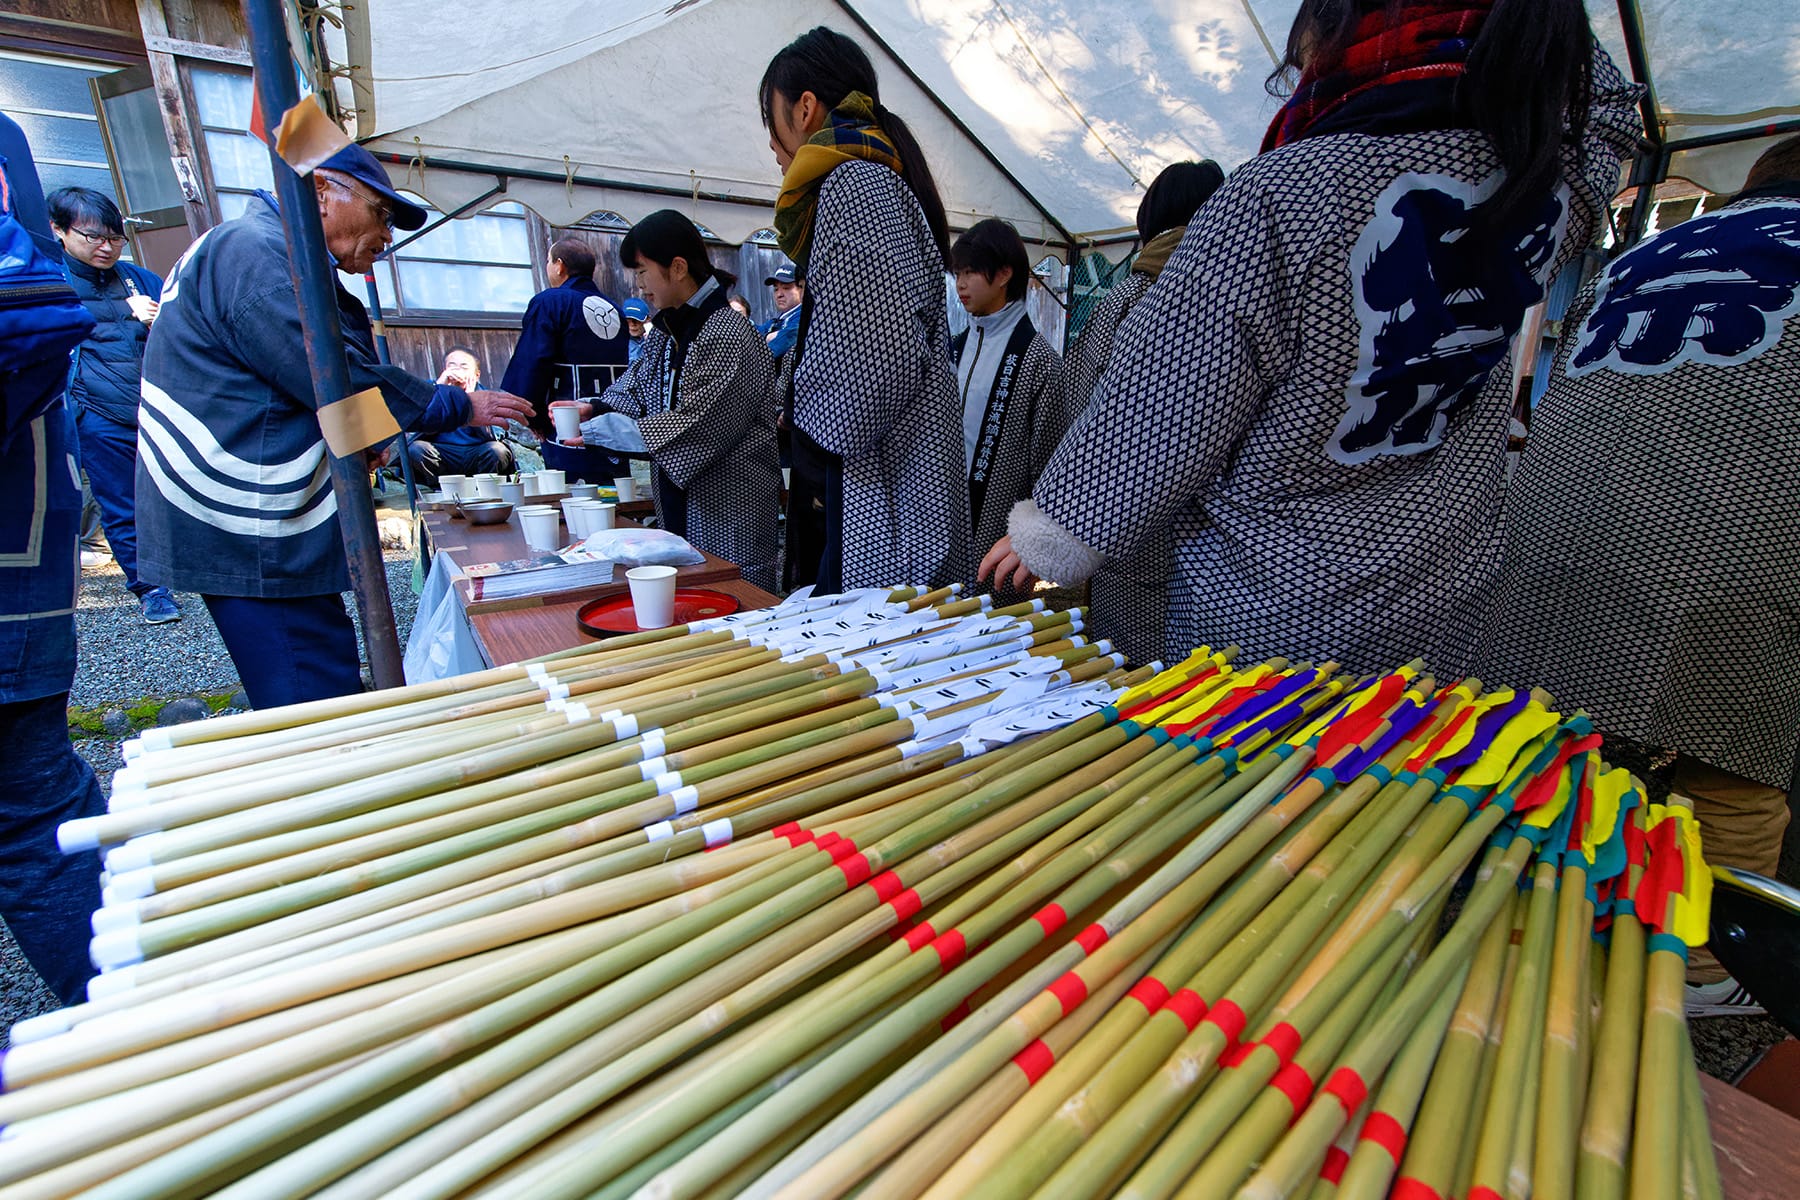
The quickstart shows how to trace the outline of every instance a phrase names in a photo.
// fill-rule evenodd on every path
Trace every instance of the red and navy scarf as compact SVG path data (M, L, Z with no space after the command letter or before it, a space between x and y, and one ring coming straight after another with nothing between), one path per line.
M1377 98L1374 92L1397 85L1431 85L1425 90L1439 101L1430 105L1441 111L1417 123L1424 127L1441 127L1448 119L1448 95L1466 70L1469 53L1491 6L1491 0L1426 0L1406 4L1392 13L1385 7L1363 15L1344 54L1337 61L1313 64L1303 72L1294 93L1273 120L1262 143L1262 152L1324 132L1358 132L1356 123L1344 121L1346 109ZM1367 132L1398 132L1383 128Z

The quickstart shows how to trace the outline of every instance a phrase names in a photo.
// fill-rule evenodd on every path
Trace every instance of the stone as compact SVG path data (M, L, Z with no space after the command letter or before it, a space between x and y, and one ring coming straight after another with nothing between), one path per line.
M210 707L202 700L191 697L184 697L172 701L165 705L156 718L156 725L166 727L209 718L212 714Z
M103 731L109 736L122 737L129 735L133 729L133 724L129 716L121 709L112 708L105 711L100 718Z
M251 707L247 692L241 687L232 692L225 701L225 709L237 711L248 711Z

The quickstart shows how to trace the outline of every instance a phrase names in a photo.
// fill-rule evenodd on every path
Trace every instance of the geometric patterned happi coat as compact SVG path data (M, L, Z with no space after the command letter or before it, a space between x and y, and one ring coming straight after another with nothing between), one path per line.
M1170 528L1175 546L1167 632L1170 647L1237 644L1248 661L1279 655L1373 672L1423 655L1440 678L1467 670L1480 628L1483 589L1498 567L1513 337L1554 272L1588 242L1634 140L1636 90L1596 48L1593 103L1582 145L1566 147L1562 179L1504 239L1473 234L1474 212L1500 186L1501 165L1486 136L1467 129L1378 136L1346 133L1299 140L1249 161L1206 201L1158 278L1118 331L1108 369L1012 526L1013 545L1033 573L1065 584L1089 577L1102 561L1123 559L1155 529Z
M1586 707L1602 732L1691 755L1721 769L1785 790L1791 780L1800 736L1800 199L1745 200L1657 233L1614 260L1576 302L1508 504L1505 561L1481 656L1481 675L1541 683L1565 706Z
M841 493L825 499L841 516L841 585L844 589L911 584L936 586L970 580L968 491L960 406L949 364L949 331L942 260L918 201L902 178L886 166L858 159L835 167L820 185L807 274L809 316L801 334L793 380L794 425L841 461Z

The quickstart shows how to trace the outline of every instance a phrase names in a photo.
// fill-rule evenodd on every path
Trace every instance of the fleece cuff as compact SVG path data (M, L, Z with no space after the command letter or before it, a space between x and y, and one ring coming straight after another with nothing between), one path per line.
M1031 573L1041 579L1065 586L1080 584L1090 578L1105 561L1104 556L1088 546L1040 510L1031 498L1018 501L1010 511L1008 530L1014 550Z

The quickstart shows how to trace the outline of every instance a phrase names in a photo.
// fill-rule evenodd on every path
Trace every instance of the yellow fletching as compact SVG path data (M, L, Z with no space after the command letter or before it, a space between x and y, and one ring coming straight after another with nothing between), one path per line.
M1144 683L1128 690L1116 701L1114 707L1123 710L1154 696L1167 692L1188 682L1212 664L1224 668L1224 660L1208 647L1202 646L1191 653L1183 662L1167 668Z
M1611 839L1617 829L1625 795L1632 785L1630 772L1622 769L1613 769L1600 773L1593 786L1593 810L1589 824L1583 833L1582 853L1590 864L1596 860L1599 849Z
M1560 714L1548 711L1537 700L1531 700L1525 708L1502 728L1487 751L1461 775L1457 783L1473 787L1485 787L1498 784L1529 764L1530 757L1515 765L1522 748L1556 726L1560 720Z

